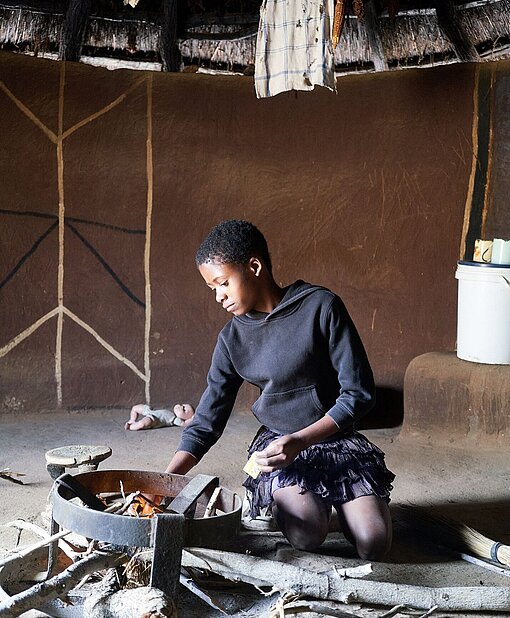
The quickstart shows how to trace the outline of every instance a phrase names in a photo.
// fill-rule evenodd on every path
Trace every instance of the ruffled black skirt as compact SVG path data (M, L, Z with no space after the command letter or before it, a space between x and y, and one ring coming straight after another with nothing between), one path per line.
M348 502L362 496L375 495L389 502L392 485L395 475L386 467L383 452L360 433L353 432L346 435L313 445L302 451L288 467L271 473L261 473L256 480L249 476L243 483L250 505L250 516L255 517L272 504L274 491L287 486L298 485L303 492L309 491L321 496L329 505ZM262 426L247 451L249 456L256 451L261 451L280 435Z

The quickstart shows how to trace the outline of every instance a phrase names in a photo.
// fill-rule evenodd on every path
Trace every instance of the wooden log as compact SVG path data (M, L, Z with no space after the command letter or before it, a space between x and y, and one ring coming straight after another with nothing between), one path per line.
M369 44L372 62L376 71L383 71L388 70L388 65L385 57L384 50L380 34L376 10L373 0L365 0L364 5L364 17L363 21Z
M177 611L173 600L157 588L144 587L120 590L111 594L94 594L86 599L83 608L83 615L90 618L177 618Z
M70 566L59 574L44 582L35 585L22 592L3 600L0 604L0 618L13 618L31 609L37 609L53 599L65 597L68 591L72 589L83 577L90 573L121 564L126 558L125 554L111 553L104 553L96 551Z
M88 19L90 14L91 0L70 0L65 17L59 52L59 58L63 60L75 61L79 61Z
M293 590L298 595L322 599L329 599L329 594L332 588L331 582L348 577L364 576L371 572L371 565L365 565L351 569L339 569L326 573L316 573L303 568L285 564L278 561L263 559L236 553L198 548L185 548L182 555L182 566L212 571L234 581L242 581L257 586L273 586L277 589L283 591Z
M169 71L176 72L180 71L181 63L181 55L179 50L177 37L178 23L177 0L166 0L163 2L162 13L160 43L160 53L164 71Z
M37 550L50 544L70 534L70 531L63 530L58 533L48 537L38 542L18 551L15 551L7 556L0 558L0 568L10 563L25 557Z
M260 15L259 14L241 13L232 13L220 15L216 12L210 13L202 13L195 15L191 15L185 16L184 22L185 28L194 28L209 25L214 25L218 24L223 25L235 25L258 24Z
M242 554L197 548L183 550L182 565L212 571L230 579L252 583L262 581L281 590L291 590L302 596L325 600L333 600L345 603L362 603L391 606L402 604L408 607L420 609L428 609L436 605L440 611L510 611L510 588L481 586L477 587L441 587L437 588L344 578L329 574L316 573L302 568Z
M216 33L202 32L187 32L180 38L185 39L197 40L216 41L236 41L252 37L256 35L258 31L258 24L240 29L234 32L220 32Z
M19 531L26 530L30 531L44 539L49 539L48 543L53 542L46 530L39 526L30 522L19 519L1 525L4 527L16 527ZM75 551L67 541L62 538L58 540L58 546L73 562L82 557L84 551ZM62 537L68 536L73 545L77 545L76 535L70 531L63 530L55 534L61 534ZM49 515L51 518L51 509Z
M455 53L460 61L469 62L475 62L480 60L477 50L469 39L469 35L463 31L457 19L457 10L453 0L435 0L434 4L439 25L446 35L452 44Z

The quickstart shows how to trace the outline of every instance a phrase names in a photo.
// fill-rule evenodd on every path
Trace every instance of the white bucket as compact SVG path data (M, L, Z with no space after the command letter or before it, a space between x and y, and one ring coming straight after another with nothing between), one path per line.
M461 359L474 362L490 364L510 364L510 266L497 265L474 262L459 262L455 276L458 282L457 356Z

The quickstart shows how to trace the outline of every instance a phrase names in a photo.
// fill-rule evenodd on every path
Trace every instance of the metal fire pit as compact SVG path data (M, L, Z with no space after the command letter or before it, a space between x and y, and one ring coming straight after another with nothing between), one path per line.
M102 512L81 505L71 500L77 496L69 487L59 482L66 474L55 482L52 496L53 510L52 532L56 532L59 526L88 538L106 542L119 546L153 548L153 559L150 585L159 588L174 597L177 591L181 563L182 547L197 547L221 548L238 534L240 526L241 500L234 492L222 487L216 505L221 514L205 518L185 516L187 512L204 510L218 482L217 477L198 475L194 478L166 473L126 470L103 470L79 474L72 477L91 494L119 492L121 482L126 495L137 491L147 494L177 497L171 504L179 503L180 512L159 514L152 518L138 518Z

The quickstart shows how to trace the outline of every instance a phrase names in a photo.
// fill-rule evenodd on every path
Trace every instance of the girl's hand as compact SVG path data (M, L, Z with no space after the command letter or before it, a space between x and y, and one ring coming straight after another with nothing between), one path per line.
M273 441L263 450L257 453L255 461L260 468L262 472L272 472L276 470L284 468L291 464L299 453L307 446L303 439L291 434L280 437Z

